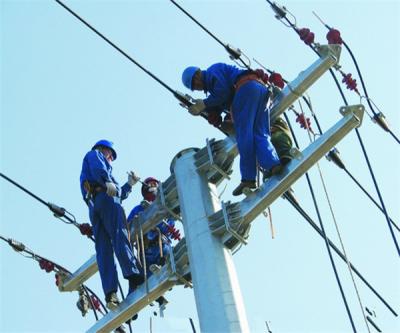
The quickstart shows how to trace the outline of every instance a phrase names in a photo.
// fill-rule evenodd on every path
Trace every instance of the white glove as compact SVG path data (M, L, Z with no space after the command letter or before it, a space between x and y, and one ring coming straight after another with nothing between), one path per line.
M199 115L206 107L204 101L201 99L196 99L194 104L188 108L189 112L189 113L195 116Z
M110 182L107 182L105 183L106 187L106 191L107 195L111 196L112 197L113 197L117 195L117 189L114 183Z
M130 186L134 186L139 180L140 178L137 176L136 175L133 171L129 171L131 172L128 172L128 182Z

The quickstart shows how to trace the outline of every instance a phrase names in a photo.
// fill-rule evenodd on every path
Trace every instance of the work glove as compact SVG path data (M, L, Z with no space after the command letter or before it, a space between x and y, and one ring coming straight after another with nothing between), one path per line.
M115 184L111 182L107 182L105 183L106 187L106 191L107 195L111 196L112 197L116 196L117 194L117 189Z
M189 113L195 116L199 115L206 107L204 101L201 99L196 99L194 104L189 107Z
M134 186L139 180L140 178L137 176L136 175L133 171L129 171L131 172L128 172L128 182L130 186Z
M208 113L208 117L207 119L209 124L214 125L212 126L218 127L222 122L222 118L220 112L217 112L213 111L215 112L210 112Z

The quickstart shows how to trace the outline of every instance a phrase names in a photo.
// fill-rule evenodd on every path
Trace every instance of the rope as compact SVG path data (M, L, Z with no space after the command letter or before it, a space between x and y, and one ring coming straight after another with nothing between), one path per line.
M283 195L289 202L298 212L311 226L322 238L324 238L324 234L318 226L308 214L304 210L300 205L289 196L287 192ZM361 280L375 295L387 308L393 315L397 317L398 315L397 313L389 304L373 287L350 261L350 266L353 271ZM329 245L344 262L345 261L345 257L334 243L327 237Z
M354 323L347 301L346 297L343 290L341 283L331 251L329 244L328 238L325 232L324 225L322 219L316 199L312 184L308 173L306 173L306 177L309 188L318 218L322 234L321 234L325 241L325 245L326 245L329 257L335 276L346 310L348 316L353 330L353 332L357 332ZM285 113L286 122L287 121L293 138L295 142L297 148L299 148L298 142L288 118Z
M324 191L327 202L329 206L330 212L333 219L336 230L341 246L350 275L352 280L353 284L358 300L368 332L370 332L370 330L364 311L363 312L364 307L362 303L360 294L353 276L349 261L341 235L339 228L330 198L327 189L326 184L322 172L319 162L316 163ZM307 128L307 132L309 139L310 143L315 142L315 135L310 130L308 122L305 123ZM304 115L304 111L301 109L302 114ZM301 108L301 103L299 103L299 104ZM313 139L311 135L311 134L313 134Z
M361 300L360 294L359 292L350 267L348 258L341 235L337 222L329 196L321 169L319 163L317 163L317 166L325 194L329 207L335 226L338 237L341 245L342 251L345 257L348 268L353 284L358 300L363 316L366 325L368 330L369 333L371 331L370 330L365 314L363 310L364 307Z

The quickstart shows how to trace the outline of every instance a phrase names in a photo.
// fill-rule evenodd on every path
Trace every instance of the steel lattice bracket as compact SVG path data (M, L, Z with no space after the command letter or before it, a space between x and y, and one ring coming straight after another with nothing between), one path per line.
M221 202L222 209L209 217L209 225L210 229L214 235L221 237L226 247L231 249L239 243L243 244L247 244L247 240L250 228L250 227L247 223L245 226L243 217L241 213L240 204L236 203L231 204L230 202L225 203Z
M230 179L229 175L231 174L232 170L232 166L234 159L237 155L237 152L232 154L231 149L226 149L233 145L227 145L227 141L232 141L231 137L224 140L220 140L216 141L215 139L206 139L206 146L195 154L196 166L198 169L198 171L206 174L210 182L214 184L220 183L224 179Z
M214 234L220 236L225 245L231 249L243 243L246 238L251 222L278 198L289 189L292 184L296 181L316 163L345 136L353 129L361 125L364 112L364 105L353 105L355 106L341 107L340 112L344 117L299 154L287 165L282 173L269 179L261 187L250 194L240 202L232 204L223 205L221 210L209 216L210 228Z

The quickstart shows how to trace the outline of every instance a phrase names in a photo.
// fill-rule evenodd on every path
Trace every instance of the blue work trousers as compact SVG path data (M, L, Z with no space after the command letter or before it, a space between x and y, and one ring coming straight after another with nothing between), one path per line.
M242 85L236 93L232 105L232 110L237 143L240 156L240 168L242 180L252 181L256 179L257 167L257 160L262 169L269 170L274 166L280 163L277 153L271 142L269 112L266 108L269 93L266 87L257 81L252 80Z
M96 256L103 289L105 294L113 291L117 291L118 283L118 277L114 259L114 251L120 265L124 279L134 274L141 274L139 269L129 241L126 226L126 220L125 213L121 205L119 197L110 197L104 192L99 192L94 199L93 205L89 204L89 212L90 218L93 228L93 233L95 240Z

